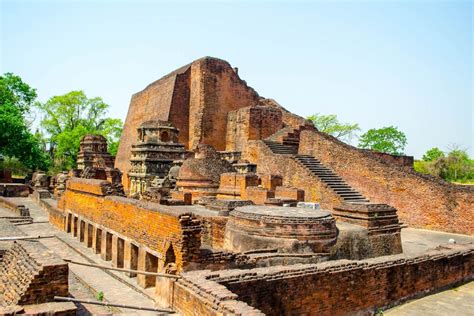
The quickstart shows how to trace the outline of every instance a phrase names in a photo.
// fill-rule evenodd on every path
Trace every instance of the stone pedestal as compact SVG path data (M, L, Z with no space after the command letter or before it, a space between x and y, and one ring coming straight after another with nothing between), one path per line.
M230 216L226 226L225 233L224 249L236 252L243 252L258 249L276 249L280 252L301 253L328 253L331 246L335 244L337 237L337 231L334 217L327 211L306 209L293 207L261 206L250 206L238 207L234 211L230 212Z

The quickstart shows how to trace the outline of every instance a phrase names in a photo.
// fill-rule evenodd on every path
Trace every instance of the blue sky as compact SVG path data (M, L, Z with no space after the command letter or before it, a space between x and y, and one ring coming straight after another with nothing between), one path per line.
M262 96L273 98L292 112L305 116L315 113L337 114L341 121L359 123L363 130L392 125L398 126L409 138L406 153L419 157L428 149L435 146L445 149L454 142L474 155L473 66L472 58L473 40L472 26L473 6L471 1L334 1L222 2L94 1L1 1L1 21L0 72L15 72L38 91L39 99L45 102L49 97L81 89L90 97L100 96L111 105L110 116L125 119L131 95L172 70L203 56L219 57L238 67L240 76Z

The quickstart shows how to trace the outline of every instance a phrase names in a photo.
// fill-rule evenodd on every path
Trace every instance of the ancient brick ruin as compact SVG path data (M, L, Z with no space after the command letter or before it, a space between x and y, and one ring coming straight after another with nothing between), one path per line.
M286 110L274 100L261 97L240 78L236 70L223 60L205 57L174 71L133 95L115 163L108 153L105 139L96 135L88 135L82 139L77 170L59 174L48 183L46 175L37 173L30 187L34 203L47 214L49 222L59 234L65 234L87 250L83 253L120 270L114 276L154 301L157 307L170 309L184 315L261 314L277 315L286 314L341 315L360 313L370 314L413 298L472 280L474 276L474 249L472 244L445 244L408 255L403 242L403 227L425 228L470 235L474 234L474 190L420 175L412 171L413 158L394 156L357 149L319 131L307 120ZM14 275L23 274L15 264L20 256L35 258L36 249L24 242L13 242L2 254L0 278L10 269ZM31 221L31 216L13 196L26 195L5 182L0 206L10 211L9 224ZM51 294L31 281L32 290L15 290L15 282L4 283L5 293L19 293L12 305L27 305L30 293L43 293L45 303L52 301ZM67 287L60 275L49 275L46 269L43 275L59 285L50 292L66 296ZM30 264L39 270L41 264Z

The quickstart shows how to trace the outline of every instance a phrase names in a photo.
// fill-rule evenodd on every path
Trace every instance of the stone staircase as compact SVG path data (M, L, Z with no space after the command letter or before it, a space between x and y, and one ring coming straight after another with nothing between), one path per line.
M332 170L321 163L320 161L309 155L295 155L293 158L307 169L314 175L316 176L337 194L341 197L343 201L348 202L368 203L370 201L360 193L354 189Z
M314 127L312 126L305 126L303 125L296 129L288 126L280 130L271 136L266 139L268 141L280 143L286 145L294 146L298 147L300 138L300 135L301 131L308 129L314 129Z
M298 150L298 146L293 144L286 144L267 140L263 141L270 150L275 154L290 155L293 159L304 167L323 182L345 202L356 203L369 203L369 200L353 188L332 170L321 163L320 161L309 155L301 155L297 154Z
M298 146L291 145L279 143L274 141L264 140L265 145L270 148L272 152L276 154L291 155L296 155L298 151Z

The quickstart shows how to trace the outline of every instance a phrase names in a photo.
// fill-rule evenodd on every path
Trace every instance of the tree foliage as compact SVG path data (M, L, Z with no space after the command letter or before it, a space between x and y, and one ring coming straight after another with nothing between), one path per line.
M430 149L423 155L422 160L427 162L434 161L441 157L444 157L445 155L443 151L436 147Z
M407 140L405 134L393 126L389 126L378 129L370 129L360 137L359 142L359 148L369 149L385 153L396 155L403 155L404 150L407 143Z
M70 169L75 167L81 138L87 134L100 134L105 136L108 140L113 153L117 149L123 123L120 119L105 118L109 106L100 97L88 98L83 91L72 91L64 95L51 97L45 104L38 105L44 116L41 125L49 136L50 140L50 152L56 166L61 169Z
M451 149L446 156L441 150L434 151L432 148L426 152L421 161L415 162L414 170L418 172L440 177L448 181L465 182L474 180L474 160L470 159L466 151L457 147ZM440 152L444 154L440 155L439 156ZM433 159L429 159L433 157Z
M11 73L6 73L2 76L0 76L0 105L4 105L8 104L17 108L19 112L23 114L29 111L31 107L37 96L35 89L31 88L28 84L24 83L20 77L15 75Z
M27 84L22 81L21 78L11 73L7 73L0 77L0 154L11 158L15 157L28 168L33 170L40 169L45 170L49 163L47 155L45 155L39 139L29 131L28 125L25 119L25 115L29 113L30 109L36 98L36 91Z
M349 141L355 136L356 132L360 131L360 128L358 124L342 123L339 121L336 115L324 115L317 113L308 117L308 119L312 121L317 129L322 132L329 134L341 140Z

